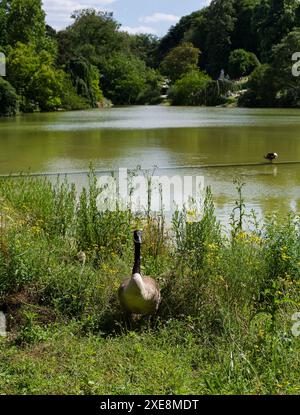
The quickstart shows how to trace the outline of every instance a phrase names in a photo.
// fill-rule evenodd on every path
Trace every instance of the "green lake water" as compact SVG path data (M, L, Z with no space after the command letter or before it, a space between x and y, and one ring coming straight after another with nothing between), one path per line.
M232 209L236 193L232 180L239 175L246 184L244 194L248 209L256 209L260 215L276 210L283 214L291 209L300 212L300 110L167 107L162 106L148 107L133 106L103 110L24 115L13 119L0 119L0 174L27 172L75 172L87 170L91 161L98 171L122 168L134 169L138 164L147 169L158 165L157 174L174 175L204 175L205 185L211 185L214 194L218 216L226 218ZM258 165L264 162L263 155L269 152L277 152L279 156L278 162L299 162L299 164ZM79 184L84 183L87 177L83 174L71 175L69 179ZM223 167L219 164L241 164L241 166ZM259 163L257 165L244 165L248 163Z

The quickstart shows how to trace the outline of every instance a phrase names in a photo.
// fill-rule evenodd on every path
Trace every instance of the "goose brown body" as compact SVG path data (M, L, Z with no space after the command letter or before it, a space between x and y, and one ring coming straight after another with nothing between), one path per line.
M140 257L141 235L141 231L134 231L135 255L135 260L131 278L126 278L120 286L118 292L119 300L122 306L127 312L135 314L155 314L158 309L161 300L161 296L159 286L153 278L142 276L140 270Z
M121 285L118 293L120 302L124 309L131 313L136 314L154 314L158 309L160 303L161 297L160 290L155 280L149 277L143 277L139 274L135 274L130 278L125 279Z

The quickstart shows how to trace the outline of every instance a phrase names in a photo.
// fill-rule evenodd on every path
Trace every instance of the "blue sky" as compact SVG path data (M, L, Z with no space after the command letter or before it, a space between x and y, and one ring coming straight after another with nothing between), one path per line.
M143 32L152 33L160 36L165 34L171 25L175 24L181 17L201 8L210 3L210 0L43 0L44 8L47 14L47 22L56 29L62 29L71 23L70 14L77 9L92 7L101 10L113 11L115 19L122 24L122 29L132 33L139 33Z

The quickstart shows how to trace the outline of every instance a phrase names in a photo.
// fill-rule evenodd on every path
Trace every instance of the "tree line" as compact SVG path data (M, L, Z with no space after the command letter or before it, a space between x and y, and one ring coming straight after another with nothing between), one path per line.
M0 5L0 51L5 53L7 66L5 79L0 77L0 113L8 115L15 114L18 109L23 112L84 109L93 108L104 104L104 97L116 104L154 104L159 102L162 76L152 63L153 56L152 49L157 46L158 40L150 35L130 35L119 30L120 26L110 13L98 12L93 9L75 11L72 16L73 23L65 29L57 32L46 23L41 0L1 0Z
M161 102L161 90L165 77L169 80L168 98L173 105L215 105L226 103L230 95L235 92L240 106L261 107L300 107L300 91L299 78L292 75L292 55L300 50L300 5L298 0L213 0L209 6L184 17L161 39L149 34L131 35L120 30L120 25L111 14L90 9L75 11L72 16L73 23L65 29L58 32L46 24L41 0L1 0L0 5L0 51L7 57L7 77L0 79L0 115L13 115L20 111L24 112L85 109L105 105L106 99L117 105L144 104L157 104Z
M199 58L196 69L177 80L170 92L174 95L178 103L203 104L203 94L199 84L211 86L211 79L218 79L221 72L233 81L225 90L235 92L242 90L246 92L239 93L238 105L252 107L300 107L300 86L299 77L292 74L293 54L300 51L300 0L213 0L209 6L182 18L177 25L173 26L159 44L158 55L162 62L180 45L188 43L199 51ZM195 92L199 98L195 97Z

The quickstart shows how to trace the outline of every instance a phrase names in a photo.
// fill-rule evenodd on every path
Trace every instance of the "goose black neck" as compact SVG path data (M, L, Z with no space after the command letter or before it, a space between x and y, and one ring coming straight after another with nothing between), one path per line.
M134 264L132 274L136 274L136 273L140 274L141 258L141 244L139 243L135 243L135 251Z

